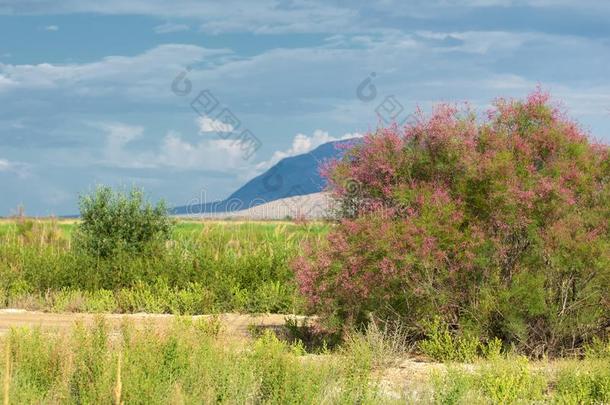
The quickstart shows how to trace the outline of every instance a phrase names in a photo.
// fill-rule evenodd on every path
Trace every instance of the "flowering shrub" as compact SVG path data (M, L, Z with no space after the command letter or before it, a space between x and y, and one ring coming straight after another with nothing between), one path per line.
M348 150L342 160L332 162L322 169L331 191L340 204L343 218L321 246L309 246L307 252L293 263L300 288L312 308L339 326L365 323L369 317L398 317L417 329L438 314L453 328L461 328L490 339L496 336L535 355L576 347L610 325L610 160L608 147L594 142L539 90L522 101L498 99L483 120L468 108L440 104L429 117L418 111L414 122L404 127L393 126L368 134L361 143Z

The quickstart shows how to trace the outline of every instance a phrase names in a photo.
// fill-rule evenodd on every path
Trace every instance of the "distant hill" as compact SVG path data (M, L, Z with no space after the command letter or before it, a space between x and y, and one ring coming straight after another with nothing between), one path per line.
M182 215L205 214L240 211L277 200L321 192L325 187L325 180L320 176L319 167L321 163L342 157L344 149L339 146L359 141L356 139L331 142L322 145L308 153L283 159L266 172L252 179L224 200L220 201L176 207L170 210L172 215Z

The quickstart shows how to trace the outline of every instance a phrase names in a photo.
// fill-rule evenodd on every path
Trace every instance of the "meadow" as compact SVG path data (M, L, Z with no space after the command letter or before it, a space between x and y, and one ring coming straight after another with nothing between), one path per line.
M548 403L569 404L607 403L610 397L610 347L581 359L531 361L524 357L505 355L463 363L429 364L404 360L404 352L398 348L396 339L379 328L353 334L336 350L309 354L301 342L287 342L268 331L251 340L237 341L223 334L222 325L215 320L192 320L188 318L176 318L170 327L162 331L148 326L137 326L126 321L114 331L101 317L93 326L76 325L72 330L59 333L25 328L14 329L0 340L4 355L0 361L0 378L4 383L1 395L5 403L103 403L164 404L213 403L318 404L325 403L354 404L398 404L409 403L476 404Z
M72 234L76 226L75 221L35 220L22 220L0 222L0 305L4 307L51 311L90 312L143 312L185 314L198 314L220 312L258 312L303 313L302 301L296 292L293 274L288 263L299 251L302 241L322 238L330 226L322 223L296 224L285 222L198 222L180 221L174 226L171 240L167 241L160 254L136 257L126 253L102 259L77 252L72 245Z

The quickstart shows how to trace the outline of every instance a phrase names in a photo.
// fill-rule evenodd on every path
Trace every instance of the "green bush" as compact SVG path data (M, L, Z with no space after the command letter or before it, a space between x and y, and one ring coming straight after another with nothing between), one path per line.
M468 369L456 365L449 367L446 372L438 372L433 375L432 382L434 389L433 397L437 403L448 404L512 404L546 402L554 397L555 393L551 392L548 379L539 371L535 370L525 357L511 357L507 359L498 359L480 364L476 364L474 368Z
M484 396L490 399L492 403L505 404L520 402L531 402L542 399L546 385L546 381L543 375L538 372L531 370L527 358L523 357L518 357L507 360L497 360L485 365L480 373L479 382L480 388Z
M472 362L477 357L480 344L479 339L475 337L467 335L462 336L450 331L447 324L443 322L440 318L436 318L432 321L427 323L426 329L427 333L427 338L419 342L419 349L426 355L436 361L445 361Z
M134 254L150 253L151 249L157 248L171 237L172 229L172 222L169 216L164 202L160 202L155 206L145 200L144 194L141 190L134 188L128 193L114 192L110 187L100 186L91 195L87 195L80 198L80 212L81 220L75 233L75 243L87 253L94 256L104 258L110 257L119 251Z

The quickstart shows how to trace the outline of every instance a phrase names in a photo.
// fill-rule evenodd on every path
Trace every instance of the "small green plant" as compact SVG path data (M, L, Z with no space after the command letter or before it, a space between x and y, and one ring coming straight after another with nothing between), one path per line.
M427 338L419 342L419 349L427 356L437 361L447 361L472 362L477 356L480 344L479 339L469 335L458 335L454 332L450 331L448 325L437 317L431 321L427 322L425 326L427 330Z
M531 370L527 357L518 357L505 360L496 360L484 366L478 378L480 388L485 397L489 398L491 402L500 404L516 403L517 401L528 402L542 399L546 385L546 381L542 374Z
M584 362L571 362L562 367L558 373L555 390L558 403L573 404L596 403L603 404L610 402L610 369L607 360L591 360Z
M585 357L592 359L605 359L610 360L610 340L597 337L593 337L592 341L589 344L585 345Z
M471 376L459 369L454 367L449 367L446 373L442 374L437 372L432 375L433 395L434 401L439 404L446 405L452 405L460 403L468 391L472 389L473 383Z
M99 186L93 194L80 197L80 210L81 220L75 234L77 245L90 255L103 258L107 258L119 252L126 252L130 254L142 254L158 247L171 238L173 221L169 217L164 201L159 202L155 207L146 200L143 192L135 187L129 193L115 192L109 187Z
M503 345L501 339L495 337L490 340L485 344L480 344L482 355L485 359L499 359L502 353L502 349Z

